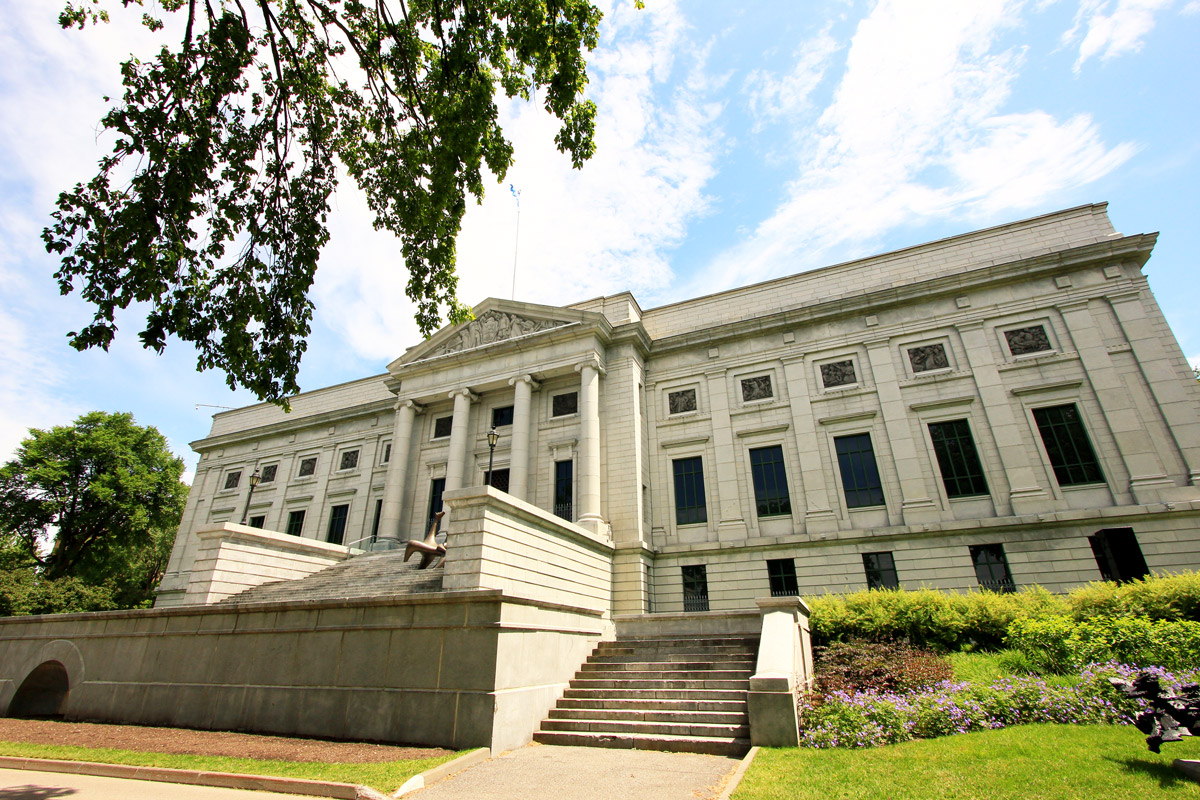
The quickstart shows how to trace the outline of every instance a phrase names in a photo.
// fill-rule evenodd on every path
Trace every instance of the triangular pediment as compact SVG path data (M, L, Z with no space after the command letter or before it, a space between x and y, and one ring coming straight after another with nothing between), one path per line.
M444 327L423 343L412 348L393 363L392 367L436 357L479 350L495 344L518 339L524 339L571 325L600 325L609 327L603 314L560 307L539 305L488 298L473 309L475 319L466 323Z

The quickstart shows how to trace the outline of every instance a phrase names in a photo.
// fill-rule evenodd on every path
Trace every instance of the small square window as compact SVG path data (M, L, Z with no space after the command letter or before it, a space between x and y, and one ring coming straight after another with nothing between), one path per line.
M899 589L899 582L892 552L862 553L866 580L868 588L873 590L886 589Z
M554 395L552 399L552 417L557 417L573 415L578 413L578 392L563 393L565 394Z
M278 465L272 464L262 468L260 484L270 483L276 481Z
M289 512L288 520L285 532L289 535L299 537L302 533L305 514L305 510L298 510Z
M769 399L773 397L773 389L770 375L763 375L744 379L741 380L741 389L743 402L750 402Z
M340 456L339 466L339 470L351 470L356 468L358 464L359 452L358 448L353 450L343 451Z
M234 489L239 487L241 471L234 471L227 474L226 477L223 488L226 490Z
M858 382L853 359L849 359L820 365L820 371L822 379L822 383L825 388L832 388L845 385L852 385Z
M509 426L513 425L514 406L507 406L503 407L494 408L492 412L492 426L495 427Z
M669 412L671 415L697 411L697 402L696 389L690 388L682 390L668 393L668 404Z
M907 349L907 355L914 374L937 370L946 369L950 366L944 344L936 343Z
M684 610L690 612L709 611L709 604L705 565L689 565L681 567L682 577Z
M297 475L301 477L311 476L315 474L317 462L317 456L313 456L301 459Z
M445 438L451 435L453 423L453 416L446 416L435 419L434 426L433 438Z
M1053 350L1045 329L1043 325L1035 325L1006 331L1004 335L1011 354L1015 356Z
M794 559L767 560L768 576L771 596L775 597L788 596L798 596L798 584Z
M250 516L248 525L253 528L262 529L265 527L265 515Z
M1008 567L1002 543L985 545L970 546L969 550L980 587L990 591L1007 593L1015 591L1015 585Z
M1133 530L1129 528L1104 529L1088 537L1103 580L1123 583L1150 576L1149 571Z

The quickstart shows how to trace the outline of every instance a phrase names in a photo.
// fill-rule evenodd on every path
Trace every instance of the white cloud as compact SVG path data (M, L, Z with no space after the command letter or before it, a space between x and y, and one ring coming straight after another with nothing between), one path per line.
M1180 11L1181 15L1190 16L1200 14L1200 0L1190 0Z
M1106 60L1128 53L1140 51L1145 38L1155 26L1155 13L1170 7L1174 0L1102 0L1081 0L1073 25L1063 36L1064 43L1069 45L1079 40L1079 54L1073 68L1077 74L1086 60L1098 55Z
M833 56L840 48L839 44L830 34L828 26L823 31L803 44L797 51L795 67L786 75L779 77L762 70L754 70L749 73L742 86L752 113L757 118L759 127L765 121L788 117L795 117L811 109L811 95L823 78Z
M680 297L716 290L828 263L835 248L839 259L871 253L882 234L902 225L955 216L978 217L1009 209L1037 206L1058 191L1095 180L1128 159L1136 149L1131 145L1105 146L1094 122L1085 114L1061 122L1046 112L1002 113L1025 55L1022 49L995 50L997 35L1018 25L1022 3L999 0L941 6L883 1L860 23L850 45L845 70L832 101L798 151L796 176L783 203L740 245L719 256Z

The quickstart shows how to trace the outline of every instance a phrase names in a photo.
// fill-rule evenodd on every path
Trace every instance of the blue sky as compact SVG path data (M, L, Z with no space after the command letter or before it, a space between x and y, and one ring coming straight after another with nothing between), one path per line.
M1197 198L1200 169L1200 0L1012 0L771 3L647 0L645 11L603 1L602 46L592 54L590 95L599 103L598 153L580 172L553 148L554 123L535 105L505 103L502 120L516 147L517 164L467 216L459 243L460 298L471 304L511 294L516 249L516 297L531 302L563 304L622 290L632 290L644 308L1090 202L1109 201L1112 221L1122 233L1162 232L1146 273L1186 354L1200 357ZM97 135L103 95L119 92L118 62L129 53L149 53L154 40L113 0L111 26L63 33L55 23L59 2L14 3L0 32L0 430L0 459L12 452L28 428L63 424L89 409L125 411L165 432L174 450L195 466L188 442L206 435L215 406L242 406L255 398L228 389L220 373L197 373L191 348L173 340L162 357L138 347L139 315L131 309L110 352L75 352L64 335L91 319L79 298L59 296L40 237L58 192L88 178L110 141ZM335 200L331 243L322 258L314 291L316 320L300 375L307 390L372 374L419 340L403 290L407 278L396 240L374 231L360 193L344 182ZM521 190L519 244L516 240L517 209L508 183Z

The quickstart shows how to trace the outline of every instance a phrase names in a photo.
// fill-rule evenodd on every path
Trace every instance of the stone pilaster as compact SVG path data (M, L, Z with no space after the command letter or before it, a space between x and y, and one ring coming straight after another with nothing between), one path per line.
M579 501L578 524L598 534L604 524L601 509L600 431L599 412L599 383L602 369L597 359L586 361L575 366L581 377L579 400L580 422L578 489Z
M540 385L528 374L509 379L509 384L514 387L514 405L510 461L509 494L523 500L528 500L528 483L531 421L531 392Z
M801 354L783 359L785 381L787 385L794 435L799 456L800 479L805 507L804 517L805 531L811 536L821 536L838 530L838 520L832 509L825 472L820 455L824 444L817 435L811 403L805 355Z
M404 513L405 485L409 461L413 426L416 414L424 409L412 400L396 402L390 457L388 462L382 506L380 515L379 536L383 538L403 538L401 528Z
M707 373L709 403L711 410L715 467L717 481L718 541L739 541L747 538L748 534L738 482L740 463L739 453L734 446L726 370Z

